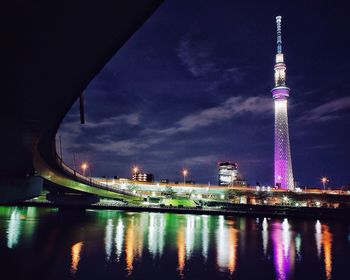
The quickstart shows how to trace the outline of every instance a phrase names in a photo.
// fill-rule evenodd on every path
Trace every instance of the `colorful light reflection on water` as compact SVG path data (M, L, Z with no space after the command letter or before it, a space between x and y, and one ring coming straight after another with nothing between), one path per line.
M340 222L308 221L281 219L195 215L185 215L161 213L130 213L119 211L89 211L79 214L62 212L49 209L9 207L0 207L0 228L5 229L0 232L0 254L11 256L7 259L2 258L4 270L11 269L11 263L29 262L33 267L38 266L43 269L42 264L48 259L52 261L47 267L54 267L53 271L47 271L51 279L84 279L97 273L103 277L142 279L150 278L189 279L212 279L216 278L255 279L277 279L281 280L294 279L342 279L340 272L347 270L343 259L350 259L348 235L349 223ZM335 254L335 248L341 251L341 258ZM27 254L31 254L33 258L23 258ZM22 273L27 275L28 271Z

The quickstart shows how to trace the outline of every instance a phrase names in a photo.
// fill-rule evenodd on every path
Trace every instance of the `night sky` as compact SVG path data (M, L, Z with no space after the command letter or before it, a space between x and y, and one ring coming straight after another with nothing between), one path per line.
M111 176L130 177L131 168L135 163L144 172L153 173L156 179L182 180L180 172L184 167L189 169L189 180L205 183L217 184L217 162L222 161L238 162L240 172L249 183L273 184L273 165L274 113L272 96L274 59L276 51L275 16L282 15L282 32L283 50L287 67L287 84L291 89L289 104L289 124L294 177L303 186L320 186L320 178L324 175L330 177L330 186L340 186L350 183L350 85L349 74L350 26L345 1L257 1L199 0L184 1L167 0L110 61L88 86L85 93L86 125L79 125L78 103L74 105L66 117L58 133L62 137L63 155L64 161L73 166L73 152L79 162L86 160L91 164L93 176Z

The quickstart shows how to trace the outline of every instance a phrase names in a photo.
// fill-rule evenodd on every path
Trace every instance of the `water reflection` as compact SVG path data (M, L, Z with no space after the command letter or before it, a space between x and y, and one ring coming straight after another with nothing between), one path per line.
M318 257L319 259L321 256L321 243L322 235L321 228L321 224L319 220L318 219L315 225L315 235L316 245Z
M321 250L323 250L324 260L325 271L326 275L326 280L331 279L332 265L332 243L333 239L332 234L328 225L324 224L321 224L319 220L318 219L315 225L315 238L316 242L317 252L319 259L321 256Z
M193 215L187 215L186 218L186 232L185 241L186 255L186 259L189 259L191 256L193 250L194 244L195 228L194 230L195 222L195 216Z
M148 247L150 252L153 256L154 258L158 253L160 257L161 256L163 252L164 243L165 225L166 227L164 215L163 214L155 213L150 213L149 215L148 236L148 243L149 247Z
M331 233L328 225L323 224L322 227L322 241L324 256L324 260L326 276L326 280L331 279L332 265L332 235Z
M126 269L129 275L131 275L134 267L134 262L142 258L143 247L143 243L144 239L145 229L147 229L147 220L148 213L143 213L139 215L134 215L129 218L125 236L125 249Z
M20 214L17 210L16 208L12 211L8 225L7 234L7 247L11 249L17 245L18 243L20 232Z
M72 257L71 264L71 273L74 274L75 274L78 268L78 266L80 259L81 251L83 246L83 242L79 242L75 244L74 244L71 249L71 259Z
M178 229L177 236L177 242L178 260L178 268L179 274L182 278L185 265L186 252L185 243L185 230L183 226L182 226Z
M294 245L291 241L291 236L290 225L287 219L283 220L282 224L278 222L273 224L272 234L273 250L275 270L277 279L281 280L288 279L290 274L294 267L295 255L293 245Z
M149 254L153 257L162 257L165 245L165 235L168 229L168 223L164 214L157 213L131 214L123 218L119 217L117 225L112 218L107 218L105 230L105 247L106 261L110 260L112 252L113 233L115 229L115 254L118 262L122 256L125 251L125 264L129 275L133 273L135 261L142 259L143 243L146 236ZM302 237L300 233L293 234L288 218L270 225L265 217L262 222L262 242L263 256L267 256L269 237L271 233L272 247L276 278L282 280L290 278L294 270L295 258L299 262L302 258L301 248L302 244ZM184 215L180 218L181 223L176 228L176 237L178 268L179 275L183 278L186 262L190 261L196 250L200 249L204 262L208 262L208 255L210 240L210 229L209 216ZM216 263L220 270L233 274L237 268L238 231L235 227L235 220L219 216L216 228ZM315 234L318 256L323 249L326 279L331 279L332 261L331 251L332 247L332 235L327 225L323 225L317 220L315 227ZM16 225L15 221L19 219L15 212L11 217L12 224ZM242 239L247 234L243 230Z
M209 224L208 217L207 215L203 215L202 218L202 254L204 258L205 263L206 262L208 257L209 238Z
M113 227L113 220L108 218L105 233L105 246L106 260L109 261L112 253L112 245Z
M54 262L53 266L65 263L66 267L60 269L77 279L91 273L85 268L95 266L102 273L101 278L117 278L122 270L132 278L139 278L140 271L145 272L144 279L153 278L155 271L161 279L168 273L172 273L181 278L194 279L192 269L202 267L204 272L199 272L198 277L214 280L219 274L223 278L247 279L242 277L252 267L256 267L257 275L262 271L275 272L275 279L302 279L302 272L307 270L315 272L310 279L324 278L328 280L335 276L333 267L339 267L338 258L332 255L333 248L345 248L341 255L344 259L350 257L349 252L345 250L348 245L348 225L345 225L345 234L338 234L338 228L321 222L271 219L259 219L260 230L254 218L241 218L201 215L184 215L153 213L103 212L95 211L87 212L85 216L75 218L66 224L61 218L55 221L55 213L48 219L39 220L42 209L36 210L17 207L0 210L0 228L7 228L0 233L0 243L8 252L8 248L13 249L13 254L27 256L30 249L30 254L40 259L39 264L49 256L61 258L63 254L67 260ZM64 231L64 238L56 239L63 234L59 229L67 224L69 228ZM57 244L61 251L57 253L53 244ZM102 262L108 269L98 267ZM105 275L117 271L118 275ZM321 275L315 273L322 268ZM245 239L245 247L240 246ZM18 261L31 261L24 258ZM297 260L298 269L294 269ZM79 223L79 227L71 226ZM249 266L245 263L249 259Z
M301 261L301 236L298 232L298 234L296 234L295 241L295 245L297 257L297 261Z
M117 223L116 229L115 244L117 261L119 261L123 250L124 232L124 230L123 219L119 218L118 225Z
M23 207L25 208L17 207L0 207L0 217L4 215L7 219L6 226L6 232L7 248L12 249L16 247L19 243L21 236L23 236L23 240L27 242L27 241L32 242L31 238L35 230L37 222L36 219L37 212L37 208L33 207Z
M290 226L287 219L286 218L283 220L282 227L282 237L283 241L284 256L287 257L290 251L289 251L291 240L291 233L289 230Z
M130 275L132 271L133 267L134 254L135 246L134 248L135 242L134 244L135 235L134 222L132 219L132 223L129 224L126 231L125 241L125 245L126 263L126 268L129 274Z
M268 239L268 225L267 220L268 219L264 218L262 224L262 233L263 249L265 257L267 255Z
M225 220L223 216L219 216L219 223L217 233L217 264L220 269L227 269L231 275L236 270L237 253L237 231L234 227L234 220L227 220L227 225L225 225Z

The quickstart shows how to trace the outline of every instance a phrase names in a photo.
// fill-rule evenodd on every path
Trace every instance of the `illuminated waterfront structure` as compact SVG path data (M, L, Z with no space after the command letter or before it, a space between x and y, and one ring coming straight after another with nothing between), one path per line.
M292 167L288 122L288 113L287 113L289 93L290 89L286 85L286 68L282 51L281 28L281 16L276 16L277 30L277 46L276 63L274 67L274 72L275 86L272 90L272 95L274 100L275 114L275 124L274 129L275 133L274 144L274 179L275 185L282 189L294 190L294 183Z
M219 171L218 172L218 180L219 186L234 186L232 185L239 186L246 186L247 182L241 178L238 172L238 166L236 163L226 162L219 162L218 167Z
M219 185L222 186L226 186L233 185L233 182L237 179L238 175L238 169L237 164L229 162L220 162L218 165L219 170L218 174L219 180Z
M153 182L154 178L153 174L141 173L137 172L132 174L132 179L133 181L144 182Z

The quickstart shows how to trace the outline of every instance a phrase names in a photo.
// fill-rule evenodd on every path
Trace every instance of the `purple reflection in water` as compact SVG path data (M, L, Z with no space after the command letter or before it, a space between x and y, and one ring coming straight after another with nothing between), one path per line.
M274 263L276 275L278 280L283 280L288 279L290 275L294 268L295 255L294 248L294 243L292 243L291 233L289 229L290 226L286 218L282 223L278 222L274 223L272 229L272 239L273 247Z

